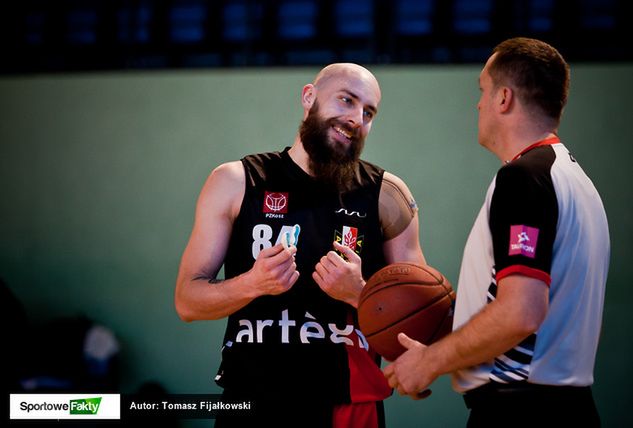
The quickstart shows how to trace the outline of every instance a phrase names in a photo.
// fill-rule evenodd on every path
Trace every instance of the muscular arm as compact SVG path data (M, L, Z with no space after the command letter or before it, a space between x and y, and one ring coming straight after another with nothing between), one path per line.
M385 368L384 372L392 387L397 388L400 393L410 395L415 399L419 392L425 389L440 375L488 361L512 348L538 329L546 315L548 307L548 286L540 280L521 275L510 275L499 282L496 300L488 305L468 322L450 335L428 347L406 337L401 337L401 342L408 350L392 364Z
M387 263L404 262L410 262L420 264L426 264L419 242L419 227L418 208L410 191L402 180L389 172L385 172L379 198L379 213L385 239L383 249Z
M294 248L285 250L280 244L262 251L255 262L252 269L239 276L210 284L210 280L214 280L224 261L234 221L238 214L244 194L245 184L245 175L241 162L230 162L220 166L213 171L205 183L198 200L192 234L182 256L175 291L175 306L180 317L186 321L217 319L225 317L243 307L258 296L266 294L278 294L290 288L298 276L293 258Z

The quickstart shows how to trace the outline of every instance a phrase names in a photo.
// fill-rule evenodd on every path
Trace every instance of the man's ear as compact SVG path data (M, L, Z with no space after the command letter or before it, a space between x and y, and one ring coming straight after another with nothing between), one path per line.
M503 87L498 91L499 97L498 105L500 113L505 113L509 111L514 101L514 93L512 89L508 87Z
M316 89L313 84L308 84L303 87L301 98L302 104L305 110L310 110L316 98Z

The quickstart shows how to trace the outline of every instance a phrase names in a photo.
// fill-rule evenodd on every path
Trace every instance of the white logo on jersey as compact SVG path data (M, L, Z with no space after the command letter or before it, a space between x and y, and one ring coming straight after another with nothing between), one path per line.
M340 214L340 213L344 214L348 216L356 216L360 218L364 218L367 217L367 214L365 213L362 214L357 211L352 211L350 212L348 211L344 208L339 208L341 209L335 211L335 213Z
M530 241L530 239L527 233L528 232L522 232L518 235L519 243L522 243L526 241Z
M278 192L274 193L270 192L265 192L265 205L264 212L278 212L287 213L288 193L284 192Z
M306 312L304 317L309 320L305 322L297 329L297 321L288 318L288 308L282 311L280 319L276 321L268 319L264 320L253 320L243 319L239 320L240 329L235 338L235 343L264 343L264 330L269 329L266 336L269 342L272 336L270 335L277 331L280 343L290 343L291 334L298 335L299 339L302 344L309 344L317 340L328 340L335 344L343 343L349 346L356 346L353 339L357 339L357 346L363 349L369 349L367 340L359 329L355 329L353 325L348 324L342 329L333 323L327 323L327 331L310 313Z

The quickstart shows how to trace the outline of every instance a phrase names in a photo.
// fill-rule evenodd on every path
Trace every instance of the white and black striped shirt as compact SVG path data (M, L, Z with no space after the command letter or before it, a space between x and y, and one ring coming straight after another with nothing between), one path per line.
M511 274L521 274L542 280L550 286L548 314L537 332L512 349L486 363L456 372L453 376L453 387L462 393L492 381L503 383L526 381L537 384L585 386L593 384L593 371L601 324L605 288L609 261L610 247L607 219L600 197L592 182L558 138L550 138L531 146L499 170L488 190L486 198L469 236L464 252L458 285L454 329L459 328L496 297L497 282Z

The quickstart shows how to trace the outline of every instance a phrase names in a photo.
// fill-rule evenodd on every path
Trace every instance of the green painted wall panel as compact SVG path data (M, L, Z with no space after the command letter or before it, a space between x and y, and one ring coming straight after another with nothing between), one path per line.
M197 194L213 166L255 152L275 150L291 144L301 118L299 98L302 85L311 81L316 68L56 75L0 77L0 274L25 305L29 316L36 325L59 316L85 314L113 329L122 343L122 391L133 392L144 380L159 380L173 393L219 392L212 380L218 365L224 321L185 324L178 319L173 306L173 292L179 259L190 233ZM405 179L421 207L421 240L428 262L443 271L456 286L463 245L499 162L477 144L478 66L384 67L373 68L384 90L382 103L363 156ZM631 309L633 266L626 255L633 240L631 169L629 163L633 150L630 102L633 98L633 65L597 65L573 64L571 94L560 134L601 191L609 219L613 245L602 338L597 361L595 393L605 426L630 426L633 422L630 410L633 399L628 387L633 381L633 313ZM388 424L393 427L432 427L463 426L467 414L459 396L451 391L448 377L435 383L433 396L420 403L394 396L386 402Z

